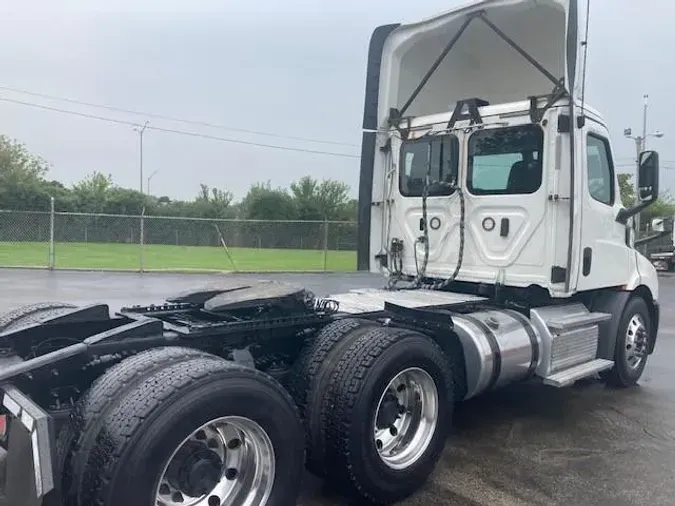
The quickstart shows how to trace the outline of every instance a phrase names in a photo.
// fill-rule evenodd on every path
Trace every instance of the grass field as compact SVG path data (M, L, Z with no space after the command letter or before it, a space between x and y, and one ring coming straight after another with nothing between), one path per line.
M229 248L235 266L233 266L224 248L189 246L155 245L145 245L143 251L143 266L145 270L189 270L206 271L210 270L227 271L322 271L354 271L356 267L356 253L352 251L332 251L308 250L236 248ZM55 248L55 268L139 270L140 265L140 246L135 244L97 243L56 243ZM38 243L20 242L14 243L0 242L0 266L13 267L46 267L49 263L49 243Z

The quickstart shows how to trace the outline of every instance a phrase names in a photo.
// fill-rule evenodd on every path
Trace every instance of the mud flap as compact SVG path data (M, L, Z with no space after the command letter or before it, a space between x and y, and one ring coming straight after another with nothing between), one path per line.
M13 386L3 385L2 406L9 413L8 442L4 457L5 479L1 485L5 503L9 505L34 506L56 506L60 504L54 489L53 456L54 442L51 417Z
M9 436L7 452L5 456L6 475L3 487L6 505L43 506L42 498L37 498L30 435L18 419L12 418L9 427Z
M613 360L616 346L616 338L622 313L632 293L624 291L611 291L600 294L593 302L591 310L597 312L602 312L612 314L612 319L599 323L599 333L597 357L602 359Z

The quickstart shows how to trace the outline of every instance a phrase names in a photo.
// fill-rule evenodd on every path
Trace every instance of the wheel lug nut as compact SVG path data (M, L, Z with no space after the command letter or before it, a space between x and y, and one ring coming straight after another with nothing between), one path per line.
M230 440L227 444L227 448L231 450L235 450L241 446L241 440L237 438L235 438Z
M232 480L236 479L238 473L237 469L232 468L228 468L226 471L225 475L226 479L231 481Z
M217 496L213 495L208 498L208 506L220 506L221 504L220 498Z
M378 450L381 450L383 448L383 444L381 440L379 439L377 440L376 441L376 446Z
M398 431L396 427L392 425L389 430L390 434L393 436L397 436L398 432Z

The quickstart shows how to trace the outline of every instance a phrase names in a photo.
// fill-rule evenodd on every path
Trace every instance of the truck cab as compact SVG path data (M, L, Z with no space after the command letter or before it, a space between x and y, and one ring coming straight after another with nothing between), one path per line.
M371 269L407 276L416 278L425 266L424 277L525 288L535 285L546 289L552 297L567 297L577 292L628 285L633 289L644 280L651 289L658 290L654 268L633 246L631 221L624 218L626 211L621 200L608 129L599 112L584 106L584 125L570 132L569 105L562 100L547 109L539 121L533 122L528 101L476 107L475 101L459 102L466 109L475 108L474 115L479 115L481 122L472 124L472 118L455 121L451 112L413 118L404 138L395 131L386 145L391 151L383 189L388 198L382 202L383 219L372 222ZM381 253L393 249L400 248L400 259ZM576 163L570 163L570 141L574 142ZM571 198L571 184L575 186L575 198Z
M658 295L657 275L650 261L635 250L631 217L656 199L658 194L658 154L643 152L640 179L641 194L636 208L626 209L621 200L610 136L602 115L583 101L582 44L577 30L583 20L575 1L547 0L542 2L489 0L476 2L419 23L379 27L371 40L361 172L361 223L370 225L360 233L359 267L418 283L423 279L486 287L541 288L550 298L567 298L582 292L620 287L633 290L643 285L655 300Z

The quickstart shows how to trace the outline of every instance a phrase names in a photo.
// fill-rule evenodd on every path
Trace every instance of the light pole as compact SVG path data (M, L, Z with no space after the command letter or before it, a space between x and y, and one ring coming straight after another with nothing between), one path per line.
M140 155L139 169L140 173L140 193L143 193L143 136L144 132L150 123L147 120L142 127L134 127L134 130L139 133Z
M648 134L647 129L648 103L648 96L646 93L643 97L644 102L643 109L643 115L642 136L633 136L631 127L624 130L624 137L634 140L636 148L636 171L634 181L634 190L636 200L639 199L639 184L638 180L639 176L639 162L641 153L646 150L646 142L648 137L662 138L664 134L658 130ZM637 214L634 219L636 234L636 238L639 238L640 226L640 214Z
M151 173L149 177L147 179L147 183L146 190L148 195L151 195L150 186L151 181L153 177L157 174L158 170L155 170L155 171Z

